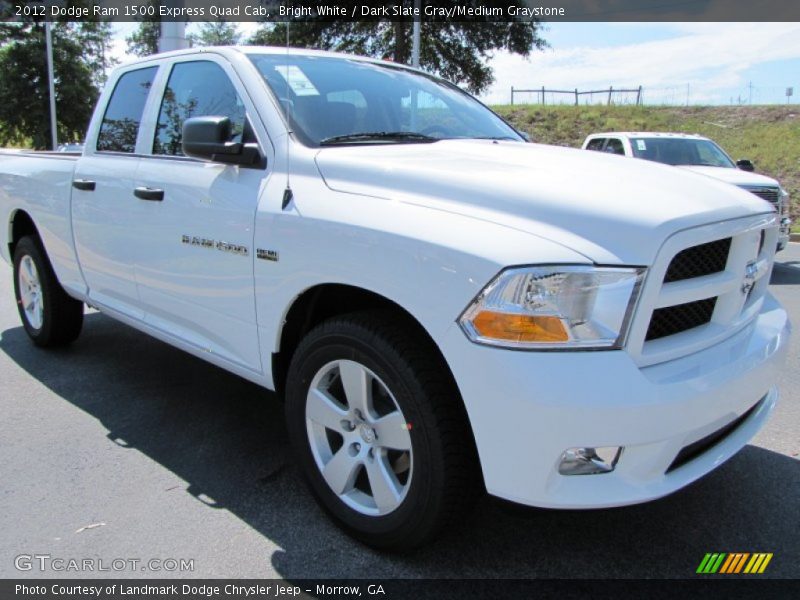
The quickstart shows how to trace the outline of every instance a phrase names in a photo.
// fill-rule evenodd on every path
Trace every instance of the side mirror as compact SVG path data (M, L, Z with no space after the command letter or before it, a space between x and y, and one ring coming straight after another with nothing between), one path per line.
M736 167L741 170L749 172L753 172L755 169L754 165L751 160L747 159L741 159L736 162Z
M232 134L232 125L229 117L217 116L191 117L184 122L182 130L182 147L184 155L195 158L227 164L232 164L254 168L263 168L263 159L257 145L230 141Z

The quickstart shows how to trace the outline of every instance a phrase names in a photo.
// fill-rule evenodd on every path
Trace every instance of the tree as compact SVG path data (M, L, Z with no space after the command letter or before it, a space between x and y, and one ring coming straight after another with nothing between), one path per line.
M125 38L128 52L137 56L142 57L158 53L159 49L160 27L161 27L159 10L160 0L148 0L142 5L148 7L153 7L153 16L147 17L151 20L140 21L138 27L130 35Z
M221 21L205 22L201 24L197 33L187 36L190 41L192 46L215 46L238 45L242 39L242 35L237 25L225 21Z
M420 67L464 86L473 93L482 93L493 81L492 69L485 63L494 51L501 50L528 56L532 50L546 48L546 42L539 36L541 23L534 21L493 22L487 19L462 22L437 20L421 21ZM291 22L290 27L290 45L337 51L390 59L403 64L410 64L412 43L412 22L360 21L326 21L310 18ZM286 45L286 23L263 24L246 43L257 45ZM453 5L460 4L452 0Z
M45 46L45 27L43 22L0 23L0 144L17 143L29 144L36 148L47 148L50 144L49 90ZM110 44L111 28L107 23L86 21L82 22L55 22L52 26L54 77L58 124L59 140L70 141L81 139L85 133L106 71L113 63L104 49Z
M241 41L242 35L238 28L235 24L220 20L212 22L205 22L200 25L198 33L188 35L187 38L192 46L238 45ZM140 56L147 56L159 52L160 21L141 21L136 30L126 37L128 52ZM158 4L157 0L151 0L150 4Z
M99 90L106 83L108 71L117 64L118 60L112 57L107 51L108 47L113 36L113 30L111 24L107 22L97 22L87 21L82 23L72 35L76 35L83 50L84 61L91 71L94 84Z
M158 52L158 43L160 35L160 21L145 21L139 23L138 28L125 38L127 44L128 52L141 57L150 55Z

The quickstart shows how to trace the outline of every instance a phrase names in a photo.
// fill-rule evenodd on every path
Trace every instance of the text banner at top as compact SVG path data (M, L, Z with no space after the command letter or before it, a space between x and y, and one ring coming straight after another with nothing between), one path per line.
M800 21L800 2L793 0L503 0L498 1L462 0L398 0L387 2L364 2L340 0L73 0L0 0L0 18L5 21L24 20L38 20L179 21L194 22L215 20L280 22L309 20L346 21L486 21L653 22L754 22Z

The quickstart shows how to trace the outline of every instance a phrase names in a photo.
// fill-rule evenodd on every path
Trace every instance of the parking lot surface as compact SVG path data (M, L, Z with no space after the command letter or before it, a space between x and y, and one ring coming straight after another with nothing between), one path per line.
M800 335L793 336L788 360L780 381L781 401L768 425L741 453L707 477L670 497L644 505L600 511L558 511L515 508L487 497L480 500L470 519L429 547L407 557L377 553L349 539L332 524L308 494L290 457L280 401L271 393L97 313L88 313L82 337L70 348L49 352L32 346L21 327L13 300L10 269L0 262L0 570L0 577L111 577L440 578L692 577L706 552L770 552L775 554L764 576L800 578ZM778 256L771 288L791 313L794 324L800 323L800 244L793 244ZM15 557L38 554L63 559L127 560L122 571L82 572L17 570ZM163 571L167 559L193 561L191 571Z

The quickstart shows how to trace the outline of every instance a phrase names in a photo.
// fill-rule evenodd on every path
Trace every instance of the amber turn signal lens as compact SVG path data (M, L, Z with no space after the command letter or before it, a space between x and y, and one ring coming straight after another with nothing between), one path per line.
M485 338L517 342L567 342L569 338L566 330L561 320L553 316L537 316L501 313L492 311L482 311L471 321L478 335Z

